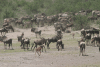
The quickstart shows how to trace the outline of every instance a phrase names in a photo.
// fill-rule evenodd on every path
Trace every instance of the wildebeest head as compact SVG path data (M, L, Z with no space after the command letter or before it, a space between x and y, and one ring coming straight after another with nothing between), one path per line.
M17 36L19 42L20 41L21 41L24 35L24 33L22 33L21 36Z
M0 41L2 42L8 37L5 36L0 36Z

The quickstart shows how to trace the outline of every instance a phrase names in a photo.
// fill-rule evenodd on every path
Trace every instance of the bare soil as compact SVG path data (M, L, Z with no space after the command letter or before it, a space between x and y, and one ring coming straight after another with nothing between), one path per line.
M78 31L73 31L71 32L76 34L76 35L74 39L72 37L70 33L63 33L63 38L65 46L65 48L61 51L57 51L56 47L55 46L56 43L51 43L50 49L46 49L46 52L42 52L41 55L42 56L35 55L35 52L29 51L17 52L9 53L11 52L7 53L0 53L0 67L100 67L100 59L100 55L98 47L86 46L85 56L79 56L79 48L77 44L77 39L78 41L80 38L80 32ZM16 32L7 33L6 35L8 38L12 38L13 39L13 43L17 43L18 42L17 40L17 36L21 35L22 32L24 32L24 37L27 37L31 39L31 41L33 41L37 39L39 39L39 37L37 38L36 39L35 34L30 31L32 29L28 28L30 29L23 29L15 28ZM56 33L53 26L48 26L50 27L41 27L38 29L42 30L42 35L40 36L47 38L54 36ZM1 44L0 46L0 50L3 50L4 47ZM74 44L73 41L73 40L76 41ZM15 51L16 49L18 49L13 47ZM71 45L66 45L69 43ZM11 51L13 51L12 49ZM69 37L66 37L67 36ZM68 42L69 41L71 42ZM75 45L72 45L73 44ZM20 46L19 47L20 49Z

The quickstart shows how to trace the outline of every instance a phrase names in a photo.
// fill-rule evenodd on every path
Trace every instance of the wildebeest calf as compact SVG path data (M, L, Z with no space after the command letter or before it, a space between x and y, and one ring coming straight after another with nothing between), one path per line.
M36 53L36 51L39 56L41 55L41 49L43 49L44 45L41 45L37 48L36 49L35 55ZM40 54L38 53L39 51L40 53ZM46 53L46 48L45 51Z

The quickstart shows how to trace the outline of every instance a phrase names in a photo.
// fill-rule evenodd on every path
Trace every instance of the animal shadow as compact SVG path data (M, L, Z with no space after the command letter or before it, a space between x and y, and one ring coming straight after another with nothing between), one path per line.
M84 56L90 56L88 55L84 54L86 55L81 55Z

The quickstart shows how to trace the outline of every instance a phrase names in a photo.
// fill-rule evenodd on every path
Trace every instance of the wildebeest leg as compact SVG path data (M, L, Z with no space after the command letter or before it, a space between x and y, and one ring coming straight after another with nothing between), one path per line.
M58 49L58 44L56 44L56 48Z
M58 46L58 52L59 50L59 44Z
M10 48L10 43L9 45L9 50Z
M41 56L41 52L40 50L40 54Z
M28 47L28 43L27 46L27 51L29 48Z
M43 46L42 48L42 53L43 51Z
M4 42L4 49L6 49L6 44Z
M62 46L60 44L60 48L62 52Z
M29 42L29 46L30 48L30 44Z
M82 57L83 55L83 49L82 51Z
M32 44L31 51L32 49L34 44Z
M46 51L45 46L43 46L45 50L46 53Z
M38 52L37 50L37 54L40 56Z
M51 43L49 42L48 41L47 48L48 49L50 49L49 44Z
M11 46L13 50L12 44L11 42Z
M37 49L37 45L35 45L33 49L33 52L36 46Z
M23 44L24 52L25 50L25 44Z
M39 34L40 36L41 38L41 34Z
M5 49L7 49L7 44L5 42Z
M79 57L81 55L82 49L80 46L80 50Z
M84 49L84 54L85 52L85 47Z
M100 51L100 46L99 48L99 53Z

